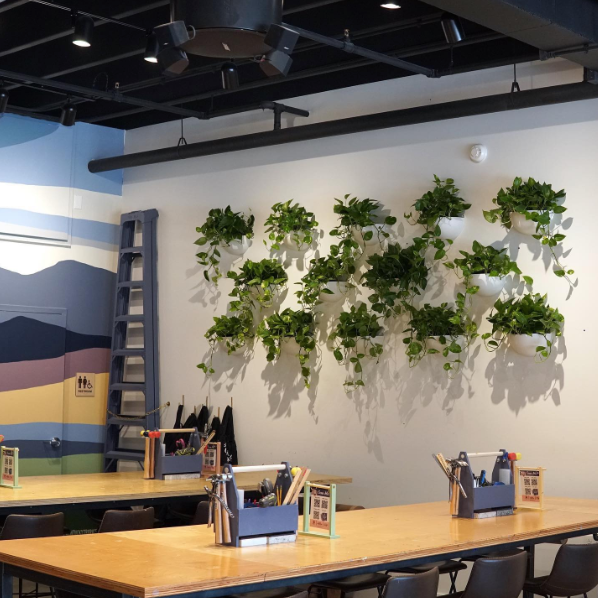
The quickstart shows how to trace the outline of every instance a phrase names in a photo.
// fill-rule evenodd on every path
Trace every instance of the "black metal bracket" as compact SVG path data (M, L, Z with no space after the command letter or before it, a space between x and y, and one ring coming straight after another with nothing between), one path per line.
M274 117L274 131L282 129L281 117L283 113L287 113L308 118L310 114L308 111L275 102L269 102L263 102L258 106L263 110L272 110Z

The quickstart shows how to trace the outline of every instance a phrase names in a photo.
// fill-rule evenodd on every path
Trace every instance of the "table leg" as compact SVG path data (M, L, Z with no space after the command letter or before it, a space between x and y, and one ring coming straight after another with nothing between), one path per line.
M0 563L0 571L1 575L0 580L0 598L12 598L13 590L13 577L5 572L5 565Z
M533 579L535 575L535 545L531 545L524 548L528 554L527 570L526 579ZM523 594L523 598L534 598L534 593L525 591Z

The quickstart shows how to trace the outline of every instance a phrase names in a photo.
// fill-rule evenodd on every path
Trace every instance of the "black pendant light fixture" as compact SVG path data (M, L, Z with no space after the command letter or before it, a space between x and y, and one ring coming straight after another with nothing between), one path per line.
M456 44L463 40L463 35L457 17L446 12L441 19L441 25L447 43L451 45Z
M87 48L91 46L94 27L94 22L92 18L85 15L76 15L75 20L74 35L73 33L72 43L78 47Z
M238 75L237 68L235 64L231 62L228 62L223 64L221 68L222 82L223 89L228 90L236 90L239 86L239 80Z
M0 88L0 114L4 114L6 112L8 105L9 98L9 94L7 90L1 87Z
M71 127L75 124L77 111L76 106L69 101L62 109L60 120L60 124L67 127Z
M150 63L154 64L158 64L158 55L160 48L156 36L153 32L149 32L147 37L146 48L144 54L144 60Z

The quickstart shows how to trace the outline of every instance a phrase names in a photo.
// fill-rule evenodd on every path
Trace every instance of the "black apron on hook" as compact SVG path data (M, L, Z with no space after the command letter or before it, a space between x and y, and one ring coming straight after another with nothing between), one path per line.
M238 465L238 458L234 430L233 411L232 407L227 406L224 411L224 412L217 436L214 440L221 442L221 463L224 464L229 463L232 465Z

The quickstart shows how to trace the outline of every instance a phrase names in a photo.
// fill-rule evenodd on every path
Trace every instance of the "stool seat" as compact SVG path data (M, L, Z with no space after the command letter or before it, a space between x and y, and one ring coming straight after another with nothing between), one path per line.
M528 579L525 581L523 591L526 592L530 592L535 593L549 577L548 575L539 577L532 579Z
M390 577L387 575L379 573L372 573L368 574L354 575L342 579L325 582L320 582L311 586L314 587L339 590L346 593L378 588L384 586Z
M269 590L258 591L242 594L232 594L229 598L289 598L298 594L305 593L304 591L294 587L286 587Z

